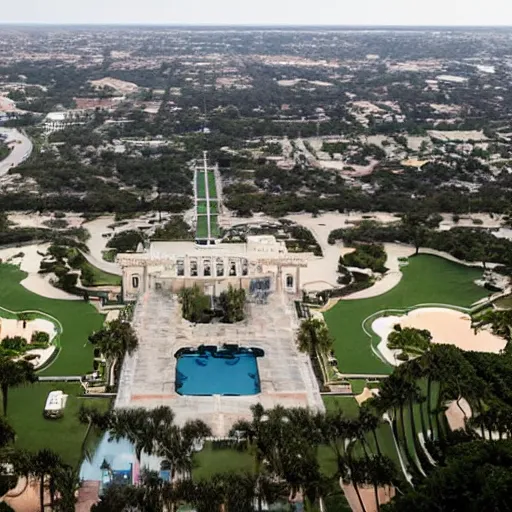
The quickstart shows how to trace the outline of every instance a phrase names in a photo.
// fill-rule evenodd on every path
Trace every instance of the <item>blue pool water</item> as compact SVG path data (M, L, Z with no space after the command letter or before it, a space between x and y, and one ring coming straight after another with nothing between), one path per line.
M256 355L249 349L241 349L229 352L212 350L207 351L177 354L176 379L176 393L183 395L252 395L260 393L261 389Z

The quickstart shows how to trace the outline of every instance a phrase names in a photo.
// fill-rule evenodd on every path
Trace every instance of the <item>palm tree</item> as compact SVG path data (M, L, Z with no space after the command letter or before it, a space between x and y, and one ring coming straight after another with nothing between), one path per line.
M6 422L4 418L0 418L0 449L4 447L15 440L15 432L11 426Z
M432 337L431 333L427 330L423 330L409 327L402 328L398 324L393 331L389 335L387 339L387 346L391 349L400 349L407 353L410 351L414 353L428 350Z
M286 482L291 495L295 495L299 491L306 490L309 483L319 480L319 470L317 458L317 449L323 438L322 429L319 424L318 418L305 409L285 409L281 405L267 411L259 404L252 408L253 417L251 422L241 421L235 424L231 431L231 436L238 436L240 445L253 452L255 460L256 475L258 479L257 484L258 509L262 510L262 493L258 491L263 486L262 479L267 475L277 482Z
M366 512L366 508L364 502L360 493L359 486L367 481L368 479L366 471L367 467L366 463L364 459L348 459L347 463L348 469L345 467L339 468L340 474L345 474L344 482L350 481L356 493L362 512Z
M17 317L18 321L22 321L23 323L23 329L25 329L28 321L30 320L31 316L29 313L25 312L21 312L17 314Z
M36 382L37 380L33 365L26 361L22 360L18 361L14 361L6 357L0 357L0 388L2 392L3 406L3 413L5 417L7 415L8 399L8 393L10 388L19 386L24 384Z
M226 323L234 323L244 319L244 311L246 299L246 294L244 289L242 288L237 289L230 285L229 285L228 289L220 294L219 299L220 306L223 310L223 321Z
M315 354L317 352L325 353L332 347L332 338L325 323L318 319L314 318L304 320L301 324L297 339L298 347L300 351L311 354Z
M69 467L64 463L59 455L52 451L47 449L43 449L32 455L31 460L31 465L30 474L40 479L39 480L39 488L40 508L41 512L44 512L44 501L45 479L49 477L49 489L52 511L55 505L56 483L57 476L63 468Z
M373 456L365 460L357 461L356 466L356 477L362 483L373 485L377 510L380 510L380 503L378 489L382 486L391 486L397 477L397 470L392 460L388 457L380 455Z
M111 369L128 354L130 355L138 348L138 339L130 323L117 319L108 323L100 330L89 336L89 342L97 346L107 361L108 368Z
M509 343L512 339L512 309L510 310L488 310L476 319L472 321L472 326L476 332L487 326L491 327L493 334L500 336L507 340Z
M370 411L369 407L363 407L359 410L359 421L362 427L362 429L365 433L371 431L373 435L377 451L380 456L381 453L379 443L376 431L380 423L379 418Z
M171 482L174 482L177 474L180 473L190 476L192 469L192 459L193 447L195 442L211 435L211 431L210 427L200 420L192 420L186 422L183 427L172 425L158 435L156 453L159 456L164 458L162 465L162 469L169 469L171 472Z
M58 498L56 502L57 508L60 512L74 512L76 503L76 490L79 486L79 476L76 470L68 466L63 466L65 467L58 468L54 476L54 482L55 488L58 494Z

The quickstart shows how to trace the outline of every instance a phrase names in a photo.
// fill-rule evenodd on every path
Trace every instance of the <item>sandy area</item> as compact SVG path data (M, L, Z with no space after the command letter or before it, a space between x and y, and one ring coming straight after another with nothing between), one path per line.
M136 218L127 220L125 224L114 227L108 227L116 223L113 216L102 216L90 222L85 223L84 226L90 233L90 237L87 243L89 250L89 254L84 254L87 260L92 264L103 271L117 275L121 275L121 268L115 263L105 261L102 256L103 251L107 250L107 244L110 238L114 234L129 230L136 230L143 227L149 231L155 228L156 224L152 225L147 222L154 217L154 213L148 213L140 216ZM168 216L162 214L162 225L168 220ZM111 236L102 236L109 233Z
M25 246L0 249L0 261L7 262L20 266L21 270L29 274L20 284L30 291L44 297L56 299L71 300L82 300L81 297L70 294L51 285L49 281L50 275L45 276L38 273L40 267L40 263L50 244L35 244ZM14 258L14 256L23 252L23 256Z
M400 351L392 350L387 347L387 338L393 329L394 325L399 324L403 327L410 327L420 329L427 329L432 333L432 343L441 343L454 345L463 350L498 353L505 348L506 341L484 329L475 334L471 326L471 319L469 315L448 308L432 307L427 307L414 310L407 314L382 317L375 320L372 325L372 330L383 339L378 345L378 349L382 356L391 364L396 365L401 363L395 358Z
M12 319L2 318L0 309L0 341L6 337L20 336L26 339L30 344L33 333L37 331L42 331L48 333L50 337L51 342L56 334L56 330L55 326L51 321L39 318L31 321L27 321L25 329L23 326L23 321ZM37 359L30 361L35 368L42 366L52 355L56 349L55 345L51 345L45 349L36 349L28 350L24 355L37 355Z
M372 391L372 390L367 387L365 387L362 393L359 394L354 397L360 406L365 402L370 399L374 397L375 397L375 395Z
M374 488L369 486L358 486L359 490L366 512L377 512L379 509L376 502ZM353 485L349 484L341 484L346 498L351 508L352 512L363 512L360 503ZM378 489L379 503L381 505L387 503L395 496L395 491L394 487L381 487Z
M11 213L9 216L9 221L13 223L18 227L26 227L49 228L43 223L56 218L51 214L45 214L41 215L28 213ZM68 224L67 228L72 228L79 227L83 224L84 220L82 216L68 213L65 218Z
M398 222L399 218L392 214L384 212L374 212L370 214L359 212L343 213L331 212L314 217L307 213L289 215L285 217L309 229L315 237L323 252L323 257L316 257L311 254L307 255L308 261L308 267L301 270L301 286L308 291L318 291L337 286L337 267L339 256L347 251L342 242L332 245L327 243L329 233L334 229L351 227L353 223L363 220L372 220L384 223ZM405 244L384 244L387 254L386 267L390 270L371 287L342 299L346 300L368 298L384 294L398 284L402 276L397 258L414 255L414 248ZM236 224L264 222L271 222L275 220L260 213L245 219L223 214L221 218L222 227L229 227ZM442 229L448 229L456 225L473 225L470 218L463 218L455 225L450 214L443 214ZM502 221L497 217L493 218L486 214L475 214L470 217L480 219L485 227L498 227ZM438 255L445 258L462 263L446 253L422 248L419 252Z
M39 499L39 484L38 480L34 479L29 484L22 493L14 497L9 497L9 494L2 499L16 512L40 512ZM49 504L50 500L49 493L45 489L45 504Z
M457 401L452 401L447 404L447 408L445 412L446 417L451 430L464 429L465 427L466 421L472 417L472 411L470 406L466 399L461 398Z
M0 133L3 135L7 135L7 144L11 147L11 151L7 157L0 162L0 177L8 173L9 170L17 166L30 156L33 148L31 140L19 131L17 129L7 128L0 128Z
M50 341L53 339L56 333L56 329L54 324L48 320L38 318L38 319L27 321L25 329L23 326L23 321L14 319L2 318L1 316L2 312L0 309L0 340L6 337L21 336L30 341L33 333L37 331L42 331L48 333L50 337Z

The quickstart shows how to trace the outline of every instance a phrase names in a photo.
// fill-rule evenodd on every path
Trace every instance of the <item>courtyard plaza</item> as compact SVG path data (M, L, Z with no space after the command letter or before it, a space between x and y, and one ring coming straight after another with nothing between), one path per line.
M286 407L308 407L315 411L325 411L314 373L308 356L297 350L295 338L298 321L293 303L284 292L269 295L267 303L248 302L246 320L235 324L214 323L210 324L193 324L182 318L180 305L177 296L165 291L151 289L141 295L136 307L133 322L139 341L139 349L124 361L115 408L145 407L149 409L164 405L171 407L176 415L177 424L184 424L187 420L200 419L207 423L216 437L225 437L236 420L251 418L250 406L260 402L266 409L279 405ZM221 346L226 343L263 349L265 356L257 359L262 393L249 396L181 396L176 391L176 359L174 355L180 348L207 345Z

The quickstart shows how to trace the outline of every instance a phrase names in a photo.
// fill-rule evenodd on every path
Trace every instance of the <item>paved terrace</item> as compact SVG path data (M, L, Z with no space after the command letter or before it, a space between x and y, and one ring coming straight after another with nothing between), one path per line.
M176 297L154 290L149 290L138 302L134 317L134 326L139 336L139 350L132 356L125 359L115 407L141 407L152 408L162 405L170 406L176 414L177 423L183 424L186 420L200 418L210 425L215 436L226 436L235 420L251 417L250 406L259 402L266 408L271 408L279 404L288 407L309 407L315 410L325 410L308 356L297 352L294 338L298 322L293 304L285 295L278 294L270 297L268 305L248 304L248 319L238 324L204 324L194 325L182 319L180 305ZM176 360L173 355L180 347L213 344L221 345L226 342L261 348L265 351L265 356L258 359L262 393L252 396L180 396L175 391L175 374Z

